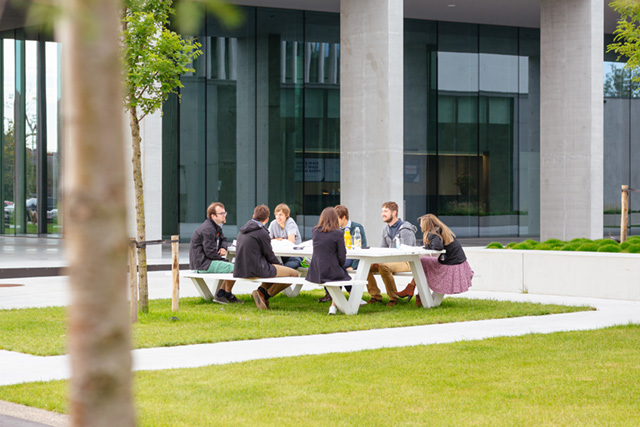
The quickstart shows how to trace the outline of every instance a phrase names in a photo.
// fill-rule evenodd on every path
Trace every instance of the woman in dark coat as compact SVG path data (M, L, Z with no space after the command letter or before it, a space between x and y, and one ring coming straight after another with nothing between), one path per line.
M333 207L327 207L321 213L318 225L314 227L312 235L313 247L313 253L309 269L306 278L309 282L318 283L351 280L350 276L344 268L346 257L346 249L344 241L344 237L339 227L339 219ZM336 308L333 304L329 310L329 314L336 314Z

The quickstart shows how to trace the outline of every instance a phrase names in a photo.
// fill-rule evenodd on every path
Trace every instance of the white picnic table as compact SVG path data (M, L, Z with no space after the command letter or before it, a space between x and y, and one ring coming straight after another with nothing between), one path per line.
M438 255L444 251L427 250L421 247L403 245L399 248L389 248L373 247L365 249L347 249L347 259L360 259L353 282L359 284L352 287L348 301L339 287L327 286L327 289L338 306L338 301L351 309L357 311L356 305L360 304L364 291L368 273L372 264L399 262L408 262L420 296L423 307L430 308L440 305L443 295L430 291L425 273L420 260L421 257ZM279 257L312 257L313 249L311 244L301 245L294 245L287 241L272 241L272 247L275 255ZM228 252L230 257L235 256L235 246L230 246Z

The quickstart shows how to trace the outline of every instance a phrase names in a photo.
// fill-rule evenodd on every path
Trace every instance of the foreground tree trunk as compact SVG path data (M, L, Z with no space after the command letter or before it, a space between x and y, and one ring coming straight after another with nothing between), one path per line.
M136 107L130 107L129 111L133 153L132 158L135 195L136 222L137 230L137 238L138 242L142 242L146 240L146 231L144 200L144 192L142 175L141 154L141 146L140 125L137 113ZM148 312L148 290L147 271L146 246L142 245L137 249L138 261L139 309L144 312Z
M133 426L135 421L132 399L130 338L126 280L127 239L126 224L124 156L122 109L121 63L119 37L119 0L62 0L64 11L60 37L63 47L64 127L65 131L63 176L64 181L65 237L72 297L69 313L69 350L71 361L70 409L73 426Z

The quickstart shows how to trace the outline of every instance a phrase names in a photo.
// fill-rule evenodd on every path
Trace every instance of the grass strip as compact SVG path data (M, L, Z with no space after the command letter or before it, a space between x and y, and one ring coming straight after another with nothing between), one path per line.
M505 337L438 345L373 350L349 353L262 360L202 368L141 372L135 374L135 396L139 426L193 426L244 425L286 426L301 425L434 425L520 426L531 425L601 425L640 426L640 400L633 397L640 395L640 325L629 325L599 330ZM65 412L67 380L0 387L0 399L61 412Z
M323 295L320 289L302 293L297 298L290 298L280 295L270 301L271 311L259 311L249 295L240 296L246 304L221 305L207 302L200 298L181 298L179 314L171 312L171 300L150 300L150 313L139 315L139 320L132 328L135 348L146 348L278 337L307 335L349 331L515 317L533 316L590 310L590 307L574 307L557 305L454 298L445 298L440 307L432 309L417 308L413 302L392 307L377 304L362 306L358 315L352 316L339 315L327 316L329 305L317 303L317 298ZM65 354L67 337L66 320L66 307L50 307L46 308L5 310L0 310L0 349L43 356Z

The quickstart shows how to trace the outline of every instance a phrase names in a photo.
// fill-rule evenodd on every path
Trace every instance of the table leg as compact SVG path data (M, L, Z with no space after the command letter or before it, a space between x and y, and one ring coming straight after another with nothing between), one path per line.
M203 278L196 278L192 277L191 279L196 288L204 300L208 301L212 301L213 296L206 283ZM216 282L216 284L219 289L220 285ZM217 288L216 291L217 294ZM220 281L215 281L218 282Z
M409 262L414 279L416 283L416 287L422 303L423 307L428 308L434 307L438 305L434 301L430 288L429 288L426 276L418 255L415 255ZM442 299L440 297L440 302Z
M345 285L349 284L352 288L348 300L345 296L341 288L337 286L326 286L327 289L338 309L346 315L352 315L357 314L360 306L360 302L364 291L365 281L351 281L354 283L344 282Z

